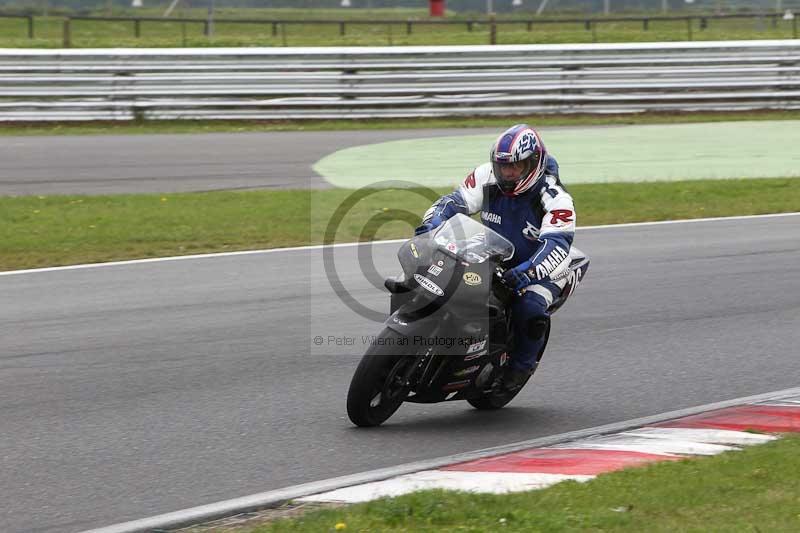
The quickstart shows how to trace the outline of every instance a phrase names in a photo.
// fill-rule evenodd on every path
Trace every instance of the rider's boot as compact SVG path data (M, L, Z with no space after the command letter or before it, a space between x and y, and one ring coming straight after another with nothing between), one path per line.
M539 295L531 292L523 295L514 302L512 313L513 341L513 348L508 365L499 378L493 385L494 390L507 393L517 392L525 384L536 369L545 349L549 330L550 319L547 313L547 302Z
M511 366L507 366L503 372L493 385L493 389L500 393L514 393L523 387L535 370L535 369L524 370L515 368Z

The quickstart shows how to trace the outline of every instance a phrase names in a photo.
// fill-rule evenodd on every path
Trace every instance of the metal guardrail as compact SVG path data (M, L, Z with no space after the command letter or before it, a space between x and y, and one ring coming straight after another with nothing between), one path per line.
M800 109L800 41L725 41L690 43L344 48L134 49L91 50L0 50L0 121L202 119L345 119L558 113L585 113L760 109Z

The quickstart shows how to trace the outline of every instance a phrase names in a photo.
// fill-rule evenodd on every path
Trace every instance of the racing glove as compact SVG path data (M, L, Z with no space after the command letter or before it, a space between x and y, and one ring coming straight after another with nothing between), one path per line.
M506 270L503 275L503 280L507 286L517 291L519 291L535 282L535 279L530 271L532 264L531 260L527 260L513 268Z
M455 191L438 199L426 212L423 217L422 224L415 229L415 236L426 233L436 228L458 213L462 213L466 214L468 211L463 198L459 192Z
M537 253L530 259L505 272L503 276L504 282L510 287L518 291L538 281L546 279L558 280L568 270L569 262L569 256L568 249L566 249L553 239L544 239Z
M415 237L420 235L431 231L435 229L444 223L445 219L443 217L434 215L415 229Z

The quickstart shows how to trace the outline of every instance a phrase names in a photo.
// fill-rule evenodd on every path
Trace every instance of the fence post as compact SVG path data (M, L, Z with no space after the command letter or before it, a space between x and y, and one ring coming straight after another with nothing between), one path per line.
M408 20L406 24L406 31L407 35L411 35L412 33L412 21L410 20Z
M596 21L592 21L591 25L592 35L592 42L595 43L597 42L597 26L598 22Z
M798 34L797 23L798 16L796 14L793 19L793 38L796 39L798 38Z
M273 37L277 36L278 32L278 26L277 22L273 22L272 25L272 35Z
M643 29L644 31L648 31L649 27L649 19L645 18L643 20Z
M137 18L134 22L134 30L135 38L140 38L141 34L141 20Z
M687 24L688 40L691 41L693 40L692 31L692 19L691 17L687 17Z
M29 40L30 39L34 39L34 22L33 17L34 16L30 15L27 17L28 35Z
M388 25L387 23L387 35L388 45L391 46L393 45L392 32L392 26L390 22Z
M282 44L285 48L287 46L286 29L286 23L282 22L280 26L281 28L281 34Z
M533 23L532 21L528 21L527 24L527 31L530 32L532 31L532 27Z
M208 20L204 20L203 25L204 23L204 28L203 32L206 37L208 37L210 33L210 27L209 22Z
M471 21L467 21L467 28L468 32L472 32L473 30L473 21L469 20Z
M490 13L489 17L490 31L490 45L496 45L497 41L497 32L496 17L495 13Z
M69 17L65 17L63 22L62 31L62 43L64 48L71 48L71 21Z
M344 36L346 33L345 27L345 23L346 22L342 21L340 22L339 23L339 30L340 36Z

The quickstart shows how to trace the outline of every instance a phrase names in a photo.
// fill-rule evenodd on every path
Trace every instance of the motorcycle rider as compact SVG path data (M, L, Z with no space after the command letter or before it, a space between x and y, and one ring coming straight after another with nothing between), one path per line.
M515 245L515 255L505 264L508 268L503 277L505 282L518 292L511 302L511 317L514 342L509 364L495 387L501 391L513 392L521 387L535 370L543 352L550 323L548 308L560 294L567 282L563 275L568 273L569 253L574 237L576 217L572 198L560 182L557 161L547 151L538 133L526 124L517 124L502 133L490 149L490 161L475 168L454 192L443 196L428 209L414 234L419 235L432 230L457 213L473 215L479 211L482 222L505 237Z

